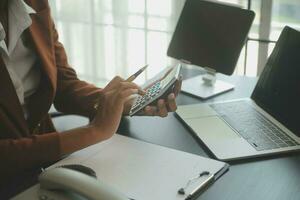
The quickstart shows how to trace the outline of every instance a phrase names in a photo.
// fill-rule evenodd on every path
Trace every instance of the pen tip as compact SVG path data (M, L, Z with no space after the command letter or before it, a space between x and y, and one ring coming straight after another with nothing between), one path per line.
M147 64L141 69L145 70L148 66L148 64Z

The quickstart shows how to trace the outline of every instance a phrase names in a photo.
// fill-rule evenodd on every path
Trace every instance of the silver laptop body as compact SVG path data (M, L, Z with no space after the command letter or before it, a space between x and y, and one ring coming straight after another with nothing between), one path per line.
M224 102L211 104L199 104L180 106L176 112L177 114L184 122L201 140L215 156L217 158L224 161L244 158L255 157L298 150L300 149L300 139L282 124L257 105L252 99L241 99L237 100ZM281 129L287 136L293 140L296 144L292 146L280 147L281 146L268 149L261 147L257 148L254 143L249 141L233 127L215 110L210 106L221 104L231 103L233 102L242 102L250 105L258 112L277 127Z
M210 104L200 104L180 106L176 112L178 116L207 147L219 160L230 160L268 155L281 153L295 151L300 149L300 91L299 87L300 83L300 33L292 28L285 27L262 73L250 98Z

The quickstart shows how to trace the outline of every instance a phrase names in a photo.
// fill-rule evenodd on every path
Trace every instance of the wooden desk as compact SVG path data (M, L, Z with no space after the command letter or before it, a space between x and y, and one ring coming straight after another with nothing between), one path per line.
M293 153L284 155L243 160L228 163L231 165L230 171L226 174L197 199L202 200L300 200L300 153ZM119 133L131 137L152 143L161 145L191 153L214 158L201 142L194 137L192 133L176 118L175 114L171 114L163 119L155 117L127 117L122 120ZM257 80L256 78L237 76L228 77L219 75L219 78L230 82L236 85L235 90L229 92L205 101L184 94L180 94L177 101L179 105L219 101L240 98L250 97L251 94ZM184 70L184 78L194 76L202 72L200 70Z

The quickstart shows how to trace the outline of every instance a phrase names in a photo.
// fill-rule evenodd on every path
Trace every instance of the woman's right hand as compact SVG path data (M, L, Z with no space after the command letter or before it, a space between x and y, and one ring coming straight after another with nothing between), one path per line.
M141 90L139 86L131 82L126 82L121 78L117 76L113 79L110 82L101 92L98 104L97 112L93 120L90 125L94 130L102 134L103 139L108 139L116 132L120 122L124 108L124 104L133 97L134 94L144 94L144 91Z

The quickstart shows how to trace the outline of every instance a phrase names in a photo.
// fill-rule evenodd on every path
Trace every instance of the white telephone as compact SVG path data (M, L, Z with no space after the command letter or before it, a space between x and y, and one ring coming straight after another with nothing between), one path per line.
M52 168L54 169L49 169L41 173L39 177L40 187L38 192L39 200L128 200L127 197L116 190L93 177L77 171L65 168Z

